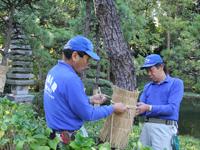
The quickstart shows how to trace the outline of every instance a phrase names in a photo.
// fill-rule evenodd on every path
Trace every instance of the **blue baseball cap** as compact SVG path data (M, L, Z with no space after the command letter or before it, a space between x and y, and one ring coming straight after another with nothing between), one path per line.
M146 68L146 67L150 67L156 65L158 63L163 63L163 61L160 55L156 54L150 54L152 55L148 55L145 59L145 65L140 68L140 70L142 70Z
M92 42L88 39L80 35L75 37L74 37L67 42L67 44L65 44L64 49L68 49L77 51L81 51L86 52L89 56L93 58L93 59L100 60L100 57L93 52L93 46Z

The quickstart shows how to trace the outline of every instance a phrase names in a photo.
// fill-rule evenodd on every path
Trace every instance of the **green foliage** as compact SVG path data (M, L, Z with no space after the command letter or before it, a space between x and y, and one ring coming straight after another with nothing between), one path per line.
M30 87L33 91L38 92L44 89L45 81L41 80L34 80L34 84L32 85L30 85Z
M37 117L39 116L40 117L45 117L45 114L43 102L43 98L44 90L41 91L36 94L31 102L31 106L34 111L38 113L34 115Z
M113 87L113 83L108 81L104 79L99 79L98 86L99 87L100 87L102 95L103 94L105 94L109 96L112 96L113 92L112 87ZM86 95L91 96L93 95L93 91L95 83L95 79L86 79L86 81L85 85L86 91L85 90ZM103 105L108 105L110 104L110 100L112 99L108 98L107 99Z
M70 147L74 149L75 150L94 150L98 149L101 150L105 149L106 150L110 150L110 144L107 142L103 144L101 144L97 146L95 146L95 144L92 138L87 137L83 137L83 133L80 129L80 132L79 130L75 136L75 140L70 143Z
M200 83L197 83L193 86L195 86L195 92L200 94Z
M199 150L200 148L200 140L195 138L188 135L184 136L180 135L178 136L180 148L182 150Z
M100 137L99 132L103 126L105 121L105 119L106 118L94 121L86 121L84 125L84 126L86 129L88 133L89 137L91 137L94 141L96 143Z
M80 129L80 132L79 130L75 136L75 140L70 143L70 145L73 149L77 150L85 148L83 149L88 150L94 145L95 145L94 141L92 141L94 140L88 137L83 138L85 137L83 137L83 133Z
M141 142L139 140L138 145L141 150L154 150L154 148L152 147L146 147L148 146L143 147ZM165 148L164 150L166 150Z
M48 138L50 134L51 129L46 126L46 122L42 118L38 117L36 120L34 115L37 113L35 112L31 109L26 109L26 104L19 104L15 102L12 102L7 99L7 97L3 97L5 98L0 98L0 142L1 149L14 149L18 150L27 149L32 149L34 150L46 147L50 150L50 148L55 149L60 141L59 138L54 138L53 140L49 140Z

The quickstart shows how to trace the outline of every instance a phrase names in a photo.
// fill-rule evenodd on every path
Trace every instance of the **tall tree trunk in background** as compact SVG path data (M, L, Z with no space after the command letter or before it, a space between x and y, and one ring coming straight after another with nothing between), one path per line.
M171 50L170 49L170 27L168 23L167 32L167 49ZM170 22L170 0L168 0L168 6L167 4L168 9L167 14L168 19L167 22ZM166 62L166 73L169 74L170 74L168 65L167 64Z
M87 39L89 37L89 33L90 21L91 10L90 5L90 0L86 0L86 12L85 27L85 35L84 35ZM87 74L87 69L83 70L85 71L82 71L81 75L81 79L84 87L85 87L85 83Z
M113 0L94 0L95 9L96 15L100 22L101 31L103 36L106 52L110 61L111 67L113 71L115 78L115 82L116 86L129 91L135 91L136 87L136 71L134 63L129 50L125 42L117 13L117 11Z
M175 9L176 9L175 16L175 21L177 25L177 19L179 14L178 10L178 6L179 0L176 0ZM175 48L177 45L178 33L178 29L176 29L175 40Z
M10 13L8 26L7 33L6 41L4 51L2 57L3 55L1 65L4 66L8 65L7 64L7 59L8 51L10 47L11 36L12 30L13 17L14 13L15 6L13 5L11 5L11 8Z
M110 66L108 61L107 68L107 80L110 81Z
M170 49L170 28L168 23L167 37L167 49ZM170 15L170 0L168 0L168 12L167 13L168 21L169 23Z
M96 44L97 48L97 54L100 58L100 42L101 34L99 30L100 29L99 25L100 24L96 25L96 38L97 46ZM98 83L100 75L100 60L97 60L97 67L96 80L94 89L98 89Z

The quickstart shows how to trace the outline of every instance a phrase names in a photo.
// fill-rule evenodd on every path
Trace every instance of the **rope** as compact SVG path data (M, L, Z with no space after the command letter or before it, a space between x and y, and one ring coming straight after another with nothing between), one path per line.
M112 131L113 121L114 113L112 114L111 123L111 130L110 135L111 133L110 138L110 149L111 147L112 143L111 145L112 139Z
M137 107L138 106L126 105L126 108L129 109L136 109ZM109 101L113 104L115 104L115 102L111 100ZM106 95L106 97L111 97L107 95Z

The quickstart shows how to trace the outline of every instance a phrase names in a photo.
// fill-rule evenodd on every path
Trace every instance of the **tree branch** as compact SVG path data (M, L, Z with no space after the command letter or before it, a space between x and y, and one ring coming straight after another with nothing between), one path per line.
M6 22L4 18L1 16L0 15L0 19L1 17L4 23L5 22L8 26L8 22Z
M29 4L29 0L22 2L15 5L15 7L17 7L24 4Z
M0 50L1 55L4 56L5 56L5 54L3 50Z
M10 3L8 3L4 0L2 0L4 3L8 4Z

